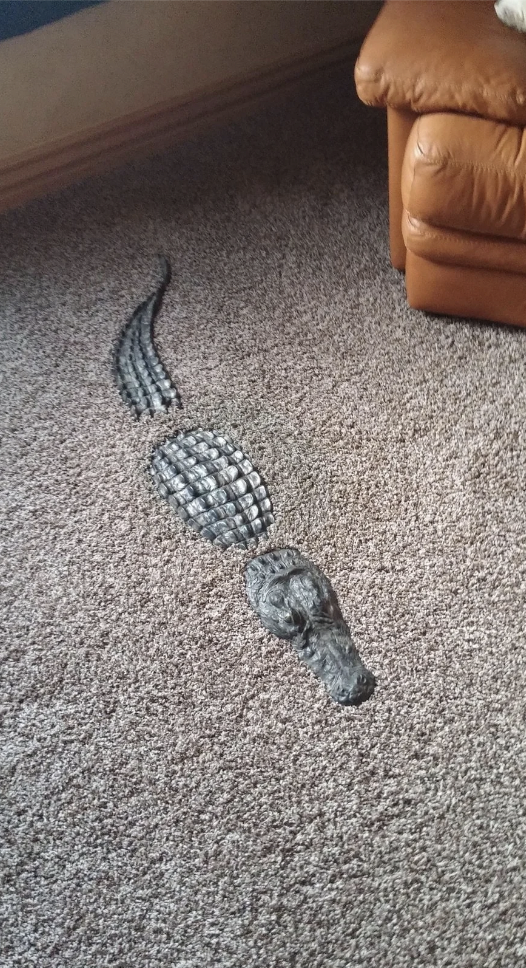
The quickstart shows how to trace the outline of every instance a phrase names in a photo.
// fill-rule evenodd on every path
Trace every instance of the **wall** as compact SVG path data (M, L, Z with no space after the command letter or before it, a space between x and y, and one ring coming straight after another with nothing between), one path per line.
M0 209L98 170L114 165L138 152L158 149L197 125L249 102L290 80L350 54L352 42L364 36L379 7L379 3L305 0L171 0L112 0L20 37L11 38L0 45Z

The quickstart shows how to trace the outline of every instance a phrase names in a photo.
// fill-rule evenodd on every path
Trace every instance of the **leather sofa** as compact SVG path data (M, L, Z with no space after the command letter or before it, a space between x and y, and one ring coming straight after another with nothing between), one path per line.
M363 45L354 71L358 95L365 104L387 108L389 172L390 249L393 266L404 271L409 305L433 313L472 317L526 327L526 46L526 37L499 22L492 0L387 0Z

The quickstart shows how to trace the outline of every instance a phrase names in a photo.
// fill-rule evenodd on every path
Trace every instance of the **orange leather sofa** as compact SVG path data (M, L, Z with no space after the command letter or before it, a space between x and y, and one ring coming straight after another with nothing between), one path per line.
M396 268L405 270L409 305L435 313L479 318L526 327L526 37L499 22L492 0L387 0L363 45L354 73L358 96L368 105L387 107L391 259Z

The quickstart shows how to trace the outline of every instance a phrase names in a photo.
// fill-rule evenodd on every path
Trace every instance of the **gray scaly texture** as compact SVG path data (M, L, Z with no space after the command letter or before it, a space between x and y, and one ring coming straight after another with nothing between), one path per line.
M155 449L151 461L150 472L158 493L165 498L181 519L198 534L224 549L234 546L254 547L259 537L265 535L274 518L268 490L248 457L217 431L198 429L188 432L182 432Z
M138 418L144 413L152 414L165 412L171 407L181 407L180 397L156 351L153 336L153 323L162 303L162 299L171 277L171 267L164 257L160 259L163 272L163 277L158 289L139 305L124 328L116 346L114 364L117 385L124 403L133 409Z

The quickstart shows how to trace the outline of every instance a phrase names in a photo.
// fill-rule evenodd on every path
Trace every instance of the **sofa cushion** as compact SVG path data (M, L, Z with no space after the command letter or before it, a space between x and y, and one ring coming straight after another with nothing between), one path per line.
M505 26L497 17L491 0L387 0L364 43L355 68L355 78L358 95L367 104L413 111L417 113L456 111L526 126L526 36Z
M421 116L414 124L407 144L402 171L402 195L404 208L413 218L433 225L473 233L526 241L526 134L523 129L477 118L445 114Z

